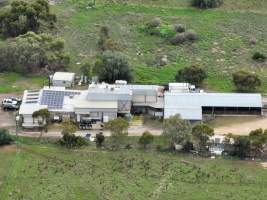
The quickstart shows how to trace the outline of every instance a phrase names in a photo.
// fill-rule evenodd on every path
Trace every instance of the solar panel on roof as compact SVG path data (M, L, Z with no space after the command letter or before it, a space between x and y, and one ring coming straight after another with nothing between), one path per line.
M40 104L42 105L46 105L51 109L62 109L63 105L65 95L66 96L77 95L81 93L79 92L63 91L45 90L44 90L42 94L41 100Z

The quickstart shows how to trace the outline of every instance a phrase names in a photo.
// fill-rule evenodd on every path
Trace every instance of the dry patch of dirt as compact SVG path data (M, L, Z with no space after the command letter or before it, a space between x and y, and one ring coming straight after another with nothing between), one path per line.
M18 151L18 147L15 145L7 145L0 147L0 152L7 153L17 152Z
M263 168L267 169L267 162L262 162L261 165Z

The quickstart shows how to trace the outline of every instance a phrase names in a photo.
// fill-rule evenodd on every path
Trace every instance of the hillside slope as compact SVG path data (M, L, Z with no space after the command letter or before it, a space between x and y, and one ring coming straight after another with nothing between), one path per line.
M257 63L251 59L254 52L259 51L267 54L267 0L256 0L252 1L242 0L225 0L224 5L220 8L209 10L200 10L189 7L189 0L147 0L107 1L109 0L96 1L96 7L93 9L85 9L81 1L65 1L53 7L58 16L59 21L58 34L65 38L67 49L71 52L72 60L71 70L79 71L76 62L81 62L85 59L93 60L98 53L97 48L97 40L99 36L99 31L101 26L109 26L112 39L116 41L121 51L127 55L136 75L135 82L142 83L159 83L163 84L174 80L175 73L178 69L195 64L208 69L209 77L206 83L209 89L220 91L233 91L233 86L231 80L231 73L236 70L245 69L259 74L263 82L262 93L267 87L267 63ZM140 31L140 27L155 17L159 17L164 25L183 24L187 30L193 30L199 35L199 40L193 44L189 43L177 46L173 46L160 37L147 35ZM168 64L165 66L158 66L157 61L165 54L168 58ZM254 36L258 41L256 45L250 45L249 40Z

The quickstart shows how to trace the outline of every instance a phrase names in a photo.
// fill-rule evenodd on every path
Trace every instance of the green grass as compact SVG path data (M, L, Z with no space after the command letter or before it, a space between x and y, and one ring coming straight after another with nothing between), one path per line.
M140 83L148 83L163 84L174 80L175 74L178 69L195 64L207 69L209 77L205 83L210 90L221 91L233 91L234 89L231 79L231 73L237 70L245 69L259 74L263 82L263 86L259 89L263 93L267 88L267 76L266 63L259 64L252 61L252 54L256 51L260 51L267 54L267 28L266 24L267 18L267 2L260 0L253 1L239 0L225 0L225 4L221 8L210 10L199 10L191 8L187 0L170 0L166 1L162 0L137 0L119 1L112 1L118 3L108 4L109 1L97 1L97 7L93 9L83 9L79 8L78 4L71 1L65 1L53 7L54 12L58 14L58 35L63 37L66 42L66 48L70 52L72 60L69 70L79 72L79 68L75 63L88 59L93 62L98 53L97 48L97 40L101 26L107 26L110 28L111 36L118 44L122 52L127 55L135 74L135 82ZM165 25L171 25L177 23L184 24L188 30L192 29L198 34L200 39L193 44L188 43L180 46L172 46L163 38L147 35L139 29L147 22L156 17L160 17L162 21ZM159 57L167 54L169 61L168 65L159 67L155 64ZM258 44L252 47L249 43L249 39L255 36L258 40Z
M198 158L186 155L178 155L169 153L151 152L144 152L140 150L127 150L112 152L96 149L92 145L79 150L66 150L58 147L52 144L41 144L36 141L22 139L20 143L18 151L10 152L3 152L0 148L0 194L1 200L33 199L48 200L61 200L70 199L81 200L88 199L92 200L97 199L112 199L116 200L133 199L155 199L204 200L208 199L229 200L233 199L237 200L252 199L262 200L266 199L267 171L262 168L257 162L249 162L243 161L218 159L214 160Z
M38 76L32 77L24 77L16 73L1 73L0 76L0 93L20 92L21 92L26 89L37 89L41 87L46 84L47 84L47 78L45 77L36 77Z

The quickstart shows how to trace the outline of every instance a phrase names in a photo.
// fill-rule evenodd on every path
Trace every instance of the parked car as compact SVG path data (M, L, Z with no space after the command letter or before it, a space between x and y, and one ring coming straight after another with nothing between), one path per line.
M13 97L7 97L9 98L5 98L2 102L2 108L5 110L18 110L21 104L21 99Z

